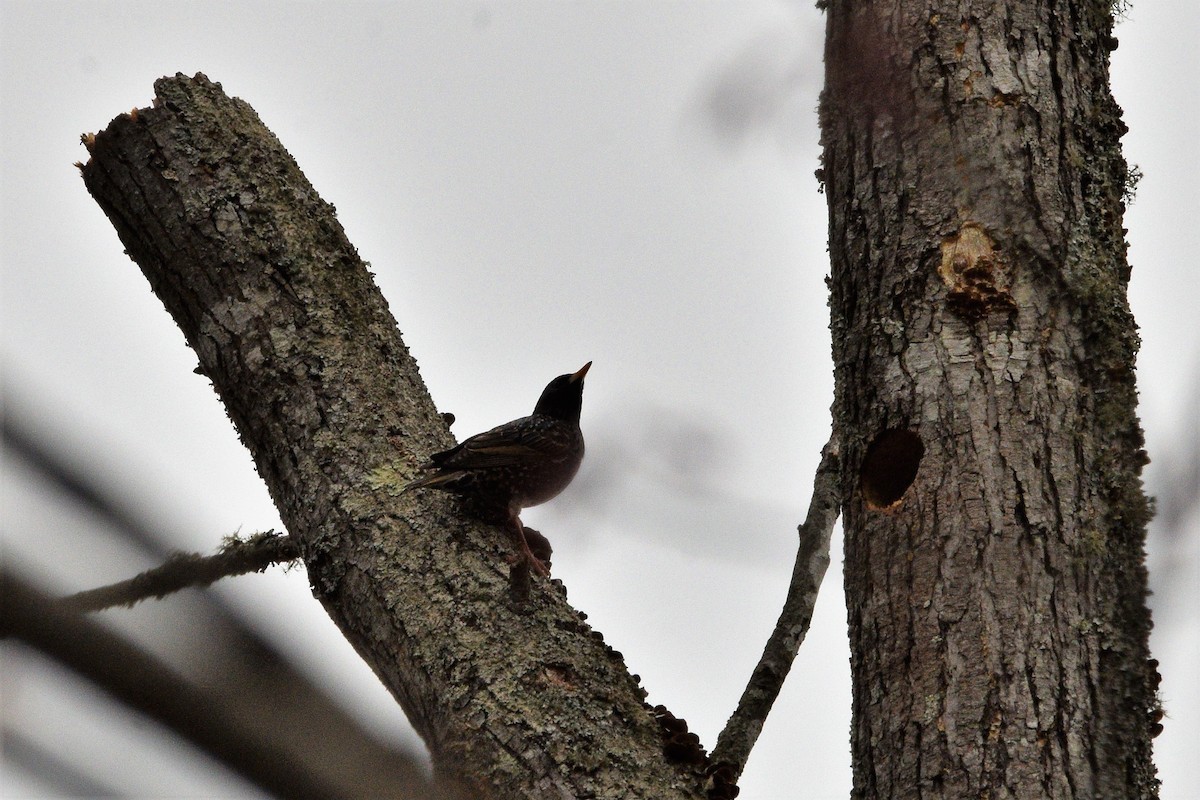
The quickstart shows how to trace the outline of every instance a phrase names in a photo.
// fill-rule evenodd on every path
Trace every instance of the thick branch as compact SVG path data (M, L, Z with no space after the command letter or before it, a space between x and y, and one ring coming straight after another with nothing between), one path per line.
M286 534L268 531L255 534L247 539L230 538L215 555L205 556L195 553L175 553L163 564L124 581L76 593L60 600L63 607L78 612L95 611L119 605L130 607L142 600L162 597L186 588L207 586L220 579L252 572L260 572L275 564L299 559L299 548Z
M633 679L547 581L537 581L526 605L509 607L503 532L460 516L447 498L397 492L427 454L452 444L379 291L328 206L317 195L286 151L244 102L229 98L205 77L158 80L154 107L119 117L102 133L86 139L93 158L83 169L85 183L198 355L200 372L212 380L305 560L315 595L401 704L430 747L438 769L470 781L482 795L560 798L564 796L687 798L699 796L699 782L664 760L659 733Z
M737 707L719 737L711 757L714 765L728 765L736 776L740 775L810 626L818 593L829 562L830 537L841 508L839 443L834 437L824 447L814 481L813 493L806 519L799 528L799 545L791 580L783 609Z

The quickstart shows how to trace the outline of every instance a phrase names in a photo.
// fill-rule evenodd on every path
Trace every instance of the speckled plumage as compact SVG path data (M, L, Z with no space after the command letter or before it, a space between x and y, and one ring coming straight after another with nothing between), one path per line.
M584 377L591 366L590 361L577 372L558 376L547 385L531 415L511 421L469 438L450 450L434 453L423 469L435 471L408 484L403 489L432 488L466 497L484 514L506 518L520 535L519 543L533 570L546 575L546 567L529 552L519 517L520 510L548 501L564 490L577 473L584 454L584 439L579 425Z

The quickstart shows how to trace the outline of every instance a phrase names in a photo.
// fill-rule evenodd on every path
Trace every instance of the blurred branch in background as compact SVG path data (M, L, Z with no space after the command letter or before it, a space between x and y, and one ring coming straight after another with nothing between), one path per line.
M14 636L76 671L127 705L156 720L264 790L279 797L314 798L347 796L309 769L305 761L278 744L246 730L229 711L228 704L212 690L204 690L190 684L163 663L98 623L55 607L54 601L21 577L5 568L0 583L0 636Z
M1155 523L1171 547L1179 547L1188 534L1187 524L1200 502L1200 417L1184 415L1171 441L1171 448L1154 453L1152 463L1162 468L1151 467L1151 473L1157 482L1153 487L1157 513ZM1193 409L1200 407L1200 363L1191 369L1191 384L1184 406Z
M236 725L259 751L283 752L288 762L302 764L312 786L328 787L330 797L413 796L410 787L424 785L422 756L383 744L320 688L289 664L284 654L241 621L225 601L210 591L187 592L187 598L196 600L201 620L167 620L166 627L177 636L185 636L195 623L203 622L204 636L198 651L171 664L188 692L206 686L200 711ZM40 482L54 487L65 500L77 503L94 523L93 530L112 529L150 562L168 560L171 550L131 503L121 499L127 493L101 486L97 474L113 475L120 472L114 468L83 470L66 454L87 452L85 442L68 440L70 427L59 420L33 422L30 406L13 398L11 381L5 391L3 429L6 472L23 466ZM8 747L23 740L19 720L7 718L5 734L5 758L16 758L24 751ZM10 584L5 576L4 629L14 628L17 622L9 594L28 583ZM43 647L34 645L74 668L68 656L50 652L64 633L35 629L29 635L56 637ZM79 619L58 607L40 622ZM123 646L135 648L139 663L162 664L153 656L122 640ZM93 622L87 635L99 641L113 634ZM38 429L52 430L62 444L52 447ZM41 541L38 530L22 532L28 541ZM101 781L101 775L81 775L80 780ZM138 680L137 670L125 665L125 672Z
M127 796L126 792L120 790L111 783L89 773L66 758L62 754L44 746L18 729L14 729L5 725L0 731L2 736L5 761L23 768L47 781L52 785L55 796L87 798L118 798Z

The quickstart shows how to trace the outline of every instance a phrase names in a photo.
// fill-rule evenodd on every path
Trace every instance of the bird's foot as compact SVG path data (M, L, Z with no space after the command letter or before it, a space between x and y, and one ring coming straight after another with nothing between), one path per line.
M548 569L551 567L552 547L548 539L537 530L523 525L522 532L528 550L534 558L543 563Z
M531 572L543 577L550 575L549 565L526 550L525 552L512 554L506 557L506 561L512 568L526 568Z
M510 520L510 528L513 533L514 542L520 551L509 558L509 564L515 566L524 563L532 573L545 577L550 574L549 561L552 551L549 541L535 529L525 527L515 515Z

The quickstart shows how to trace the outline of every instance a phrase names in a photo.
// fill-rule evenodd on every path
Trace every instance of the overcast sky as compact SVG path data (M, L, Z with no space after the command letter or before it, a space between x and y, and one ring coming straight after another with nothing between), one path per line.
M0 254L3 270L0 364L7 406L67 447L186 550L211 550L225 534L280 526L275 511L191 351L83 186L73 162L87 158L77 137L150 100L159 75L202 72L251 104L287 147L374 271L439 408L455 412L459 438L528 412L545 382L592 359L582 419L590 451L578 481L561 499L526 516L555 542L555 574L659 702L686 718L710 748L739 695L780 606L833 396L826 305L826 210L815 180L823 18L808 2L439 3L0 3ZM1147 480L1172 510L1151 537L1155 656L1163 662L1166 732L1155 742L1167 800L1199 796L1196 605L1199 513L1170 497L1195 498L1200 355L1195 257L1198 22L1193 0L1141 1L1119 25L1112 82L1129 124L1125 154L1145 174L1126 218L1134 273L1130 296L1144 337L1138 377L1152 463ZM744 798L845 798L849 790L849 682L837 544L812 631L743 779ZM403 716L312 599L301 570L227 580L219 590L306 670L385 736L406 738ZM178 757L171 770L145 775L143 744L100 744L105 717L88 730L78 686L5 648L0 717L52 742L77 732L77 757L127 769L148 796L200 785L225 794L254 792ZM72 509L57 508L18 465L8 464L4 482L4 557L63 592L116 580L148 565L121 559ZM0 795L37 790L37 777L0 769ZM111 620L136 637L149 611Z

